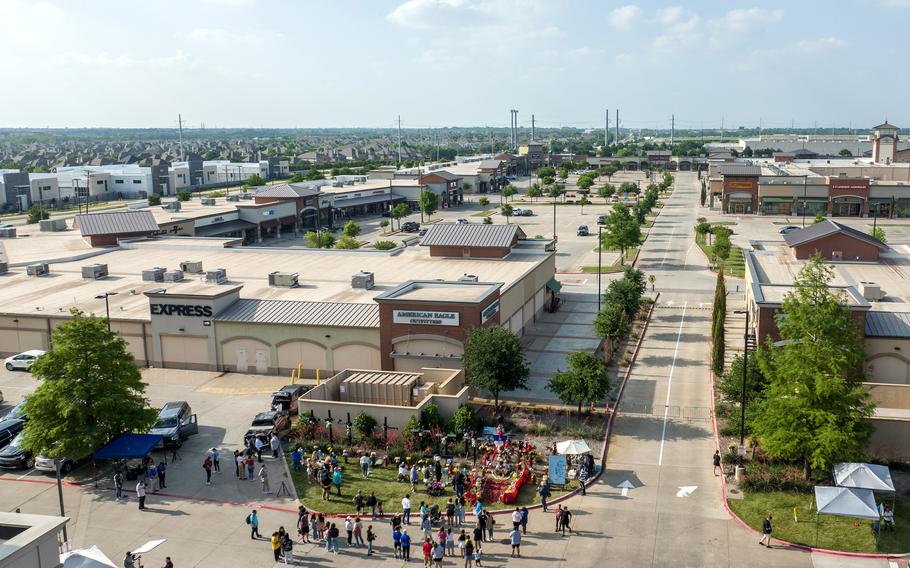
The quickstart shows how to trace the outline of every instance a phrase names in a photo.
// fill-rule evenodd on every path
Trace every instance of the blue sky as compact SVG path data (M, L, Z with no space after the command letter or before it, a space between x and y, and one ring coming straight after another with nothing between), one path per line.
M533 112L539 126L602 126L604 109L620 107L624 127L668 127L673 113L680 128L755 125L761 120L768 127L849 125L865 128L884 120L910 127L905 32L910 22L910 0L765 1L625 2L550 0L396 0L384 1L178 0L134 1L0 0L0 66L6 78L0 105L0 126L132 126L171 127L180 111L191 126L308 127L344 126L391 127L400 113L404 127L509 125L509 108L519 109L519 123L528 126Z

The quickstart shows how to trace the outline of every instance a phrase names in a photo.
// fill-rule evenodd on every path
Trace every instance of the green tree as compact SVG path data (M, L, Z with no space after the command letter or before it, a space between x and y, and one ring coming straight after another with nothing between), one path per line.
M108 330L107 319L86 315L74 308L71 312L71 319L57 326L52 333L52 349L37 359L31 369L32 376L41 381L33 394L26 399L25 410L29 418L25 425L23 447L36 455L41 454L57 458L65 456L72 460L81 459L122 434L132 432L146 432L156 419L156 411L148 407L140 372L120 335Z
M245 180L243 187L249 188L261 186L265 185L265 180L258 174L253 174Z
M584 206L587 205L591 205L591 201L587 198L588 197L583 195L578 201L578 203L580 206L580 212L583 216L584 212Z
M817 211L813 220L813 224L817 224L822 222L825 220L825 216L823 212L819 211L818 212Z
M381 229L383 234L386 233L390 223L387 219L384 219L380 220L379 225Z
M627 249L640 243L642 238L640 224L631 214L628 206L619 203L614 205L612 211L606 216L600 246L610 249L619 249L621 253L620 261L623 265Z
M435 192L427 190L422 190L419 203L422 214L426 215L428 221L439 208L439 197Z
M410 207L405 203L399 203L392 209L391 214L392 218L398 221L398 226L399 232L401 229L401 219L408 216L412 214Z
M191 194L189 190L185 189L182 189L177 192L177 197L178 201L182 202L186 202L190 200Z
M713 229L714 236L713 253L715 257L720 263L722 272L723 265L730 255L732 250L732 244L729 237L730 231L722 226L716 226Z
M844 292L829 289L834 270L816 254L801 269L794 282L794 289L785 295L776 321L782 342L775 344L768 340L766 349L758 354L760 367L769 382L754 422L754 429L765 452L773 458L802 462L807 479L813 469L828 471L835 462L850 461L862 455L862 450L873 429L868 420L874 409L862 384L862 364L865 356L859 323L853 319Z
M849 149L843 148L845 149L841 149L838 153L839 156L848 157L852 157L852 153Z
M501 193L504 198L506 198L507 202L510 201L513 196L517 194L516 188L510 184L502 188Z
M519 337L507 329L499 326L483 328L475 328L469 331L464 345L463 364L469 382L473 387L489 391L493 394L496 408L498 406L499 396L502 391L525 389L529 372Z
M875 227L871 233L872 237L880 241L881 243L886 244L887 242L885 231L882 227Z
M357 239L348 235L343 235L335 242L334 247L337 249L348 249L346 250L356 249L360 248L361 244Z
M148 202L149 206L156 206L161 204L161 195L156 193L152 193L148 195Z
M609 199L615 192L615 188L609 184L605 184L597 189L597 195L605 200L605 203L607 203Z
M638 192L638 185L634 183L630 182L623 182L620 186L618 192L625 194L634 194Z
M476 431L480 429L481 422L472 406L466 405L461 405L454 413L452 418L448 424L448 428L449 432L458 434L472 430Z
M306 180L303 174L299 172L295 172L289 179L288 182L291 183L300 183Z
M603 297L606 305L614 304L621 307L626 316L627 320L631 321L639 311L642 297L646 288L643 271L630 267L625 267L623 278L611 281L606 290Z
M545 166L537 169L535 173L537 177L541 178L546 177L555 177L556 173L555 169L550 166Z
M547 191L547 196L553 198L554 200L559 198L562 194L562 189L555 185L550 185Z
M540 185L535 183L528 187L527 195L535 201L539 197L543 196L543 192Z
M594 322L594 329L598 336L603 339L609 339L612 343L627 336L631 329L628 317L620 304L615 302L610 302L596 316Z
M437 404L429 403L421 410L419 419L421 427L425 429L430 429L443 426L444 422Z
M309 231L304 236L304 245L310 248L330 248L334 246L335 242L335 238L331 233L324 231L318 233L314 231Z
M305 180L310 181L314 181L321 180L325 179L325 177L321 170L314 167L312 167L304 174Z
M342 229L343 235L350 237L357 237L362 231L361 227L351 220L350 220L345 223Z
M28 210L27 215L27 224L33 224L37 223L41 220L47 219L49 218L49 214L45 206L40 204L36 204L31 206Z
M507 204L500 205L500 214L506 218L508 225L510 217L514 215L514 210L511 205Z
M353 420L353 426L355 430L363 440L369 440L374 432L377 425L377 420L371 415L363 411L362 411L356 415Z
M707 196L706 191L706 185L703 180L701 184L700 196L700 200L701 206L705 206Z
M485 207L489 205L490 203L489 199L487 197L483 196L478 199L478 203L481 207Z
M571 354L567 357L569 369L565 371L557 371L548 384L548 389L559 397L561 401L567 404L577 403L579 413L581 413L583 403L601 401L609 391L609 384L607 370L603 363L590 353L578 351Z
M761 370L760 365L756 356L749 356L748 361L748 366L746 374L746 430L751 432L751 425L768 382ZM716 383L718 392L725 401L734 405L738 411L742 399L743 381L743 366L744 362L742 354L736 354L732 360L730 366L723 374L719 375Z
M577 180L576 185L580 190L587 190L591 188L594 184L594 182L592 178L586 175L587 176L582 176Z

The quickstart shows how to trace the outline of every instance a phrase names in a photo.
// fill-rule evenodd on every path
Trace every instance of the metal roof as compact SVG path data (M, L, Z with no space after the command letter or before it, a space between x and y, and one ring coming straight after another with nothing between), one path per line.
M501 165L503 161L496 159L492 159L490 160L484 160L480 162L479 167L481 169L498 169Z
M240 299L215 318L218 321L257 323L270 323L316 326L373 328L379 328L379 308L377 304L367 304L281 300Z
M347 383L363 383L374 384L397 385L409 385L414 383L421 378L420 373L406 372L357 371L351 373L342 380Z
M257 224L247 221L238 219L222 223L214 224L201 227L195 229L195 236L200 237L214 237L224 235L235 232L252 229L256 228Z
M463 178L444 170L438 170L427 173L422 177L432 176L434 175L448 181L455 181Z
M759 166L742 164L729 164L719 166L719 174L726 176L759 176L761 173L761 169Z
M265 186L257 190L256 195L258 197L291 198L308 197L320 194L319 190L303 186L288 184L279 184L281 185Z
M76 215L76 221L83 236L143 233L153 233L158 231L159 227L151 211L146 210L138 211L82 214Z
M784 235L784 240L788 246L793 247L817 240L835 234L842 234L878 247L882 250L888 250L887 246L870 235L853 228L828 219L823 221L791 233Z
M516 235L520 238L524 238L525 234L518 225L484 224L475 223L471 224L439 223L431 226L421 241L421 246L481 247L497 248L511 247Z
M878 337L910 338L910 313L902 312L892 312L870 311L866 313L865 326L865 336Z
M354 206L378 203L385 203L401 201L405 199L403 196L391 194L384 194L354 198L336 198L330 202L332 203L332 207L337 209Z
M886 120L885 122L881 124L874 127L872 128L875 129L880 129L891 128L900 130L900 128L896 126L891 124Z

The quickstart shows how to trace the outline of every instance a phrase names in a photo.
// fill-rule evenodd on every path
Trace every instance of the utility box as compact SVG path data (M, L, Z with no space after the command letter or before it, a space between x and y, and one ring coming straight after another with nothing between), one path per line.
M863 297L868 301L880 301L885 295L881 288L877 283L868 281L861 281L859 284L859 291Z
M4 261L0 261L0 274L6 274L8 271L8 263Z
M162 267L153 267L155 268L146 269L142 270L142 280L152 282L163 282L166 269Z
M478 276L476 275L465 274L461 277L459 277L457 281L460 282L475 283L479 281Z
M171 201L161 205L161 209L168 211L181 211L181 203L178 201Z
M173 270L164 272L163 278L164 282L178 282L183 281L184 277L183 271L178 269Z
M66 219L60 218L56 218L54 219L44 219L39 221L39 231L44 232L58 232L67 230Z
M206 282L213 284L221 284L227 282L226 270L222 268L218 268L206 271Z
M211 206L216 204L216 202L215 198L209 197L204 197L199 201L201 201L201 205L207 206Z
M181 271L188 273L203 273L203 265L202 261L182 261L179 265Z
M245 200L252 200L254 196L253 195L252 193L248 192L242 192L239 196L240 199Z
M47 263L36 263L27 266L27 276L46 276L49 272L49 268Z
M0 238L16 238L17 234L15 227L4 227L0 229Z
M83 279L101 279L108 276L108 264L100 263L93 264L82 266L81 270Z
M352 275L351 286L354 289L360 289L369 290L374 287L374 272L361 271Z
M284 272L274 272L269 274L269 286L294 288L298 286L298 273Z
M226 201L231 202L237 202L241 199L240 198L237 194L230 194L225 197Z

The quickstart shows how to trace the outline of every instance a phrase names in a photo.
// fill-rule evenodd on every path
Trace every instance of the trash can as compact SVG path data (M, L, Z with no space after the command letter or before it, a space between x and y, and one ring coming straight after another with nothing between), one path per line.
M737 466L735 467L734 478L735 482L739 483L743 480L744 472L745 468L742 466Z

